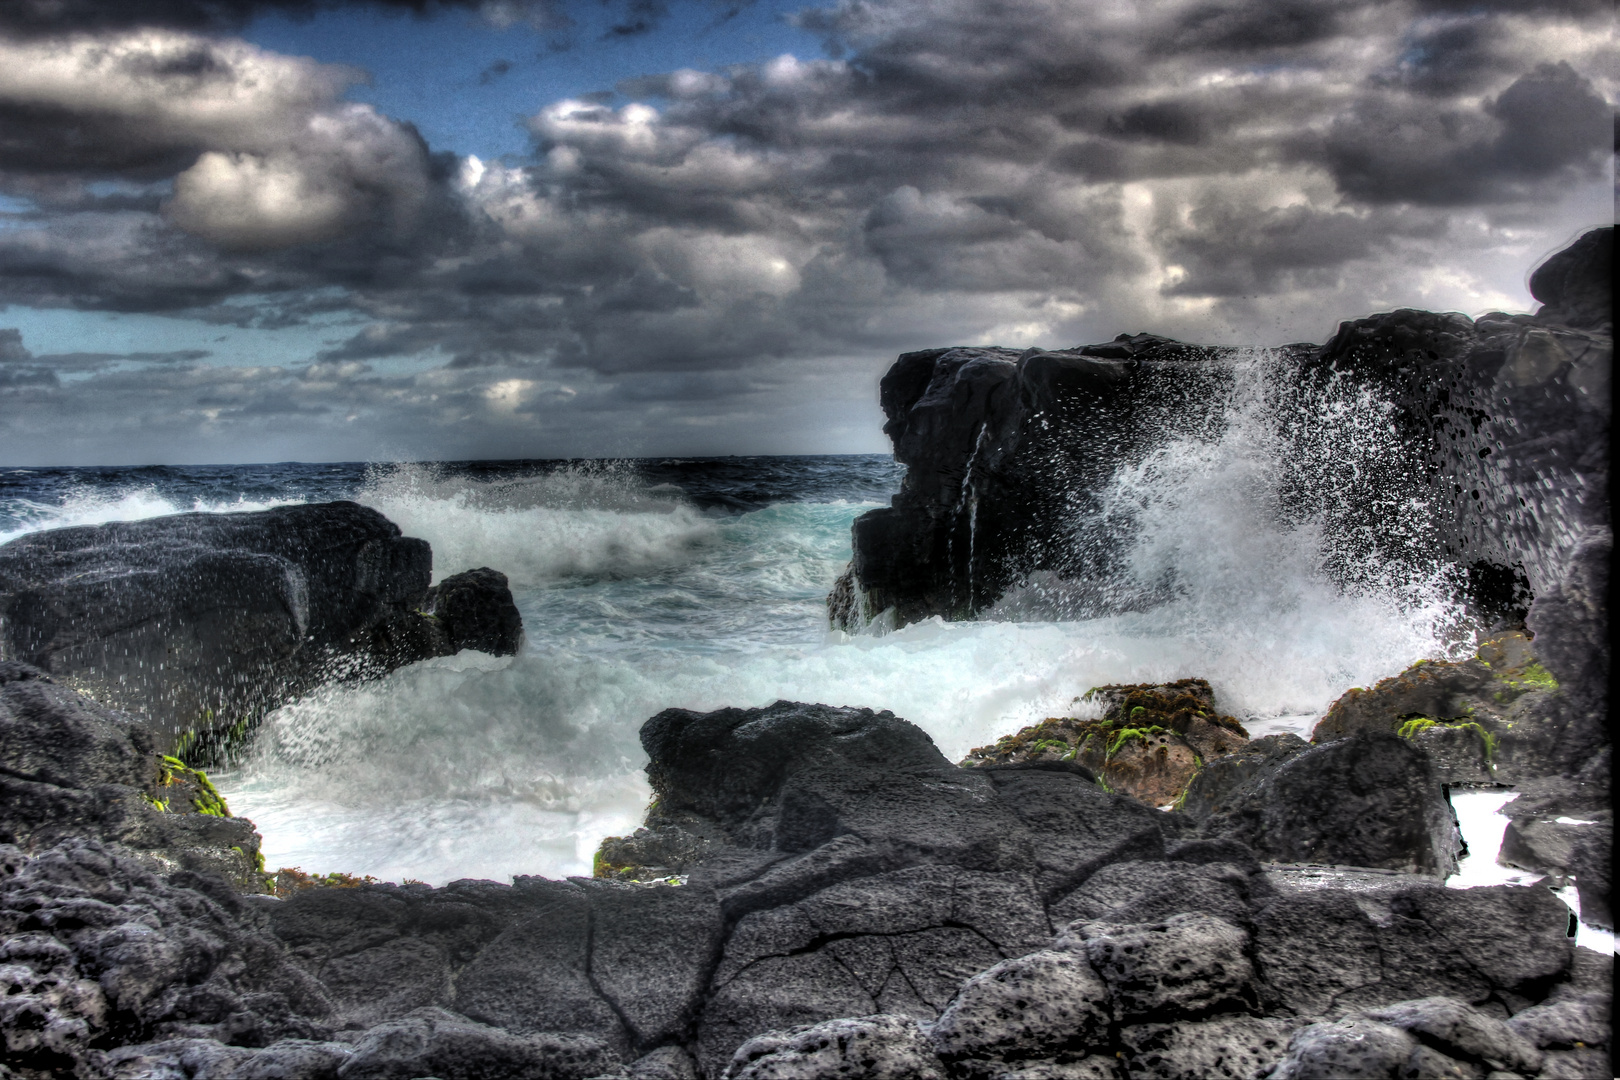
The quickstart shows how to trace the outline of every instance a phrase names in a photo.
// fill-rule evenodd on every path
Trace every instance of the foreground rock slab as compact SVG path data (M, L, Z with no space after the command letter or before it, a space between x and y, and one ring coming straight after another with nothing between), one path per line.
M1194 819L1105 791L1068 762L963 769L945 761L922 730L888 713L781 702L762 710L666 711L644 726L658 802L641 834L604 844L604 878L309 889L286 900L241 896L218 876L163 866L123 841L29 838L32 850L0 849L0 976L6 979L3 1066L22 1076L590 1077L633 1080L784 1076L1097 1077L1244 1075L1275 1065L1303 1070L1338 1042L1302 1030L1376 1030L1402 1062L1477 1062L1544 1059L1543 1076L1587 1065L1608 1045L1606 972L1571 947L1566 908L1545 888L1444 889L1435 875L1270 866L1234 838L1203 833ZM96 745L121 762L137 727L108 715ZM1344 754L1355 737L1321 748Z

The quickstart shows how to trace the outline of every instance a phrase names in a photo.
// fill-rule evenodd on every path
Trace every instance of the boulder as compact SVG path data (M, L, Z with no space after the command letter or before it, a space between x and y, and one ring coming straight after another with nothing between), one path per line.
M1313 741L1323 743L1359 731L1388 731L1411 739L1428 754L1440 780L1449 784L1507 783L1579 769L1605 745L1606 737L1593 711L1603 699L1571 693L1538 658L1551 646L1546 639L1511 631L1481 643L1474 656L1460 661L1421 661L1369 688L1353 688L1336 700L1312 732ZM1548 596L1536 601L1546 626ZM1597 678L1584 668L1576 668L1581 678ZM1596 642L1584 644L1598 651Z
M1129 1076L1161 1080L1204 1080L1217 1077L1237 1080L1260 1076L1282 1059L1291 1035L1300 1025L1289 1019L1246 1016L1238 1014L1200 1020L1126 1025L1120 1029L1119 1039Z
M445 619L424 617L433 559L427 542L407 537L381 514L350 501L235 514L197 513L31 533L0 547L0 659L23 661L109 705L143 715L153 727L158 749L188 758L199 740L216 745L239 738L261 714L327 677L382 672L412 661L480 645L516 648L511 622L517 617L500 575L482 569L444 582Z
M426 592L424 611L438 622L450 647L456 650L469 649L497 656L517 654L521 648L523 632L522 622L511 593L506 575L486 567L467 571L447 577Z
M1458 890L1445 888L1431 878L1416 875L1360 873L1314 874L1284 869L1270 874L1278 896L1256 912L1253 922L1253 953L1267 1014L1336 1018L1356 1010L1427 996L1449 996L1475 1006L1493 1000L1521 1007L1543 999L1572 972L1573 947L1568 934L1568 909L1545 888L1504 886Z
M1202 821L1207 832L1241 841L1265 859L1289 863L1316 863L1385 868L1444 876L1453 871L1461 843L1451 811L1427 756L1397 735L1368 732L1303 749L1281 741L1259 752L1259 761L1234 758L1231 767L1202 786L1196 778L1185 801L1188 815Z
M976 768L1038 762L1073 762L1089 776L1100 776L1108 790L1136 798L1150 806L1168 806L1178 802L1191 779L1206 762L1243 750L1248 744L1247 733L1233 717L1220 715L1214 708L1213 693L1205 679L1185 679L1167 684L1112 685L1093 688L1080 700L1097 702L1105 710L1097 719L1051 718L968 753L960 765Z
M1300 1030L1290 1039L1286 1053L1270 1076L1290 1080L1328 1076L1350 1078L1403 1076L1475 1078L1487 1075L1537 1075L1545 1063L1545 1055L1506 1024L1453 998L1433 997L1357 1012L1335 1022L1314 1024Z
M1154 923L1115 923L1093 922L1069 924L1055 945L1082 953L1107 984L1115 1019L1121 1023L1183 1018L1259 1005L1254 968L1247 955L1250 934L1222 919L1200 912L1188 912Z
M971 1059L986 1059L1003 1063L1050 1058L1063 1052L1085 1057L1090 1048L1107 1044L1111 1019L1109 989L1084 956L1068 950L1045 950L1000 962L966 980L932 1028L929 1036L941 1057L953 1063Z

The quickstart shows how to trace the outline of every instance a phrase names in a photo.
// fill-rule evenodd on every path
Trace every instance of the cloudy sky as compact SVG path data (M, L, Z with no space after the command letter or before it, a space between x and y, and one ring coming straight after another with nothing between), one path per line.
M1613 131L1619 69L1609 0L893 0L401 0L350 5L322 0L8 0L0 4L0 465L885 451L875 383L898 351L949 344L1063 347L1145 329L1199 341L1266 344L1326 338L1338 320L1392 307L1528 310L1527 270L1614 210Z

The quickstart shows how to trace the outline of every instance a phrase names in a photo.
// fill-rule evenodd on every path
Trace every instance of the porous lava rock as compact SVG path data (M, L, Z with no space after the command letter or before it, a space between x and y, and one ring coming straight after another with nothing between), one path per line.
M158 749L190 757L197 744L239 738L262 713L333 675L377 673L420 659L473 647L515 652L517 614L503 576L485 569L447 579L430 598L431 550L378 513L351 501L278 507L253 513L198 513L34 532L0 546L0 658L28 663L107 704L143 715L153 729ZM438 600L446 607L443 618L426 617L423 607Z

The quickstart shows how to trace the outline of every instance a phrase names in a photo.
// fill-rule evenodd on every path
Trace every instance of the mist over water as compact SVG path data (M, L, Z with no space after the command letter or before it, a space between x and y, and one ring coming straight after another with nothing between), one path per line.
M1244 718L1254 734L1308 730L1335 696L1461 645L1459 617L1442 573L1417 558L1395 558L1344 529L1335 507L1382 473L1401 474L1403 452L1378 404L1335 399L1293 400L1278 359L1259 352L1212 373L1206 411L1165 423L1159 444L1117 472L1100 505L1056 542L1082 544L1103 533L1127 540L1105 582L1032 581L971 623L925 622L888 633L828 631L824 598L849 558L850 522L897 490L900 470L885 458L772 459L527 465L337 467L321 479L237 493L180 491L162 481L90 486L69 498L10 499L10 531L194 509L250 509L280 501L351 496L433 544L436 577L487 564L508 574L527 629L523 654L502 660L471 653L420 663L373 682L327 687L270 715L246 759L217 778L233 809L259 825L268 865L443 883L456 878L586 874L599 839L636 828L648 802L638 728L661 708L759 707L779 698L888 709L926 729L950 759L1045 716L1075 713L1077 697L1096 684L1207 677L1223 710ZM1289 422L1307 425L1311 453L1302 456ZM1424 508L1396 502L1417 528Z

